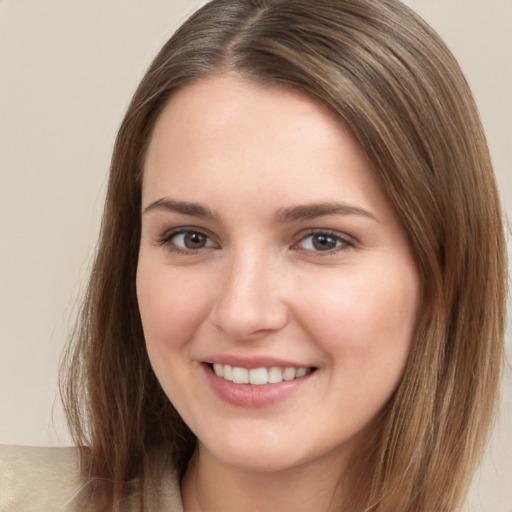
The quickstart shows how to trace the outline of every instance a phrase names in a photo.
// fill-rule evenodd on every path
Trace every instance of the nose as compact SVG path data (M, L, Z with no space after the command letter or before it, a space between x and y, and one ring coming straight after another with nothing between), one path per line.
M241 340L248 340L258 338L281 329L287 324L289 312L284 296L284 281L282 273L268 258L244 255L226 266L219 278L218 292L211 313L211 319L216 328L232 339Z

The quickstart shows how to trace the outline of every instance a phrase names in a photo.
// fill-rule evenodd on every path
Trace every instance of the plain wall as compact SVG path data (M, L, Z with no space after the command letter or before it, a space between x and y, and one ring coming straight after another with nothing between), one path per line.
M46 0L0 0L0 271L0 376L0 442L42 445L69 445L57 391L58 359L73 322L77 298L86 281L98 232L108 167L114 138L128 101L149 62L179 23L202 2L195 0ZM474 91L488 138L505 207L511 215L512 198L512 0L411 0L407 2L439 31L460 62ZM474 480L466 510L474 512L512 512L512 374L508 363L505 374L502 413L481 467ZM508 335L509 360L512 352Z

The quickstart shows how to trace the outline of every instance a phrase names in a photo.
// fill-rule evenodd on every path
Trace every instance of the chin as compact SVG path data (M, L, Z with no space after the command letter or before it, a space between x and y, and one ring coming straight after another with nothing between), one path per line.
M205 438L206 443L199 442L199 452L206 454L222 465L249 472L264 473L277 473L300 468L314 466L317 462L322 464L331 459L332 466L341 468L347 452L353 444L349 441L335 447L320 440L307 448L307 436L300 439L275 433L264 433L260 431L257 435L251 436L248 432L239 437L228 433L227 437L216 435L210 435L211 443Z
M276 473L284 471L300 466L301 462L296 456L292 456L283 450L277 450L267 447L264 451L259 447L256 448L247 446L241 447L236 447L225 449L219 446L219 451L209 452L224 465L244 471L258 473Z

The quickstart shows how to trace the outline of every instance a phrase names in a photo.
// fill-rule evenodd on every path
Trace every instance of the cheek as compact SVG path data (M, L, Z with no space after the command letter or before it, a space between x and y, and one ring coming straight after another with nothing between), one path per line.
M190 360L190 343L207 314L208 307L203 280L189 277L185 272L175 272L172 268L159 267L157 271L141 257L137 273L137 294L147 351L153 370L167 396L180 411L186 411L190 402L194 397L194 390L183 384L190 381L192 368L187 364Z
M205 317L208 309L204 281L190 276L185 272L174 272L171 268L155 271L142 259L139 263L137 274L137 297L148 351L158 352L164 355L168 352L185 349L186 345Z
M302 325L330 357L331 363L345 377L360 381L360 385L389 381L391 387L398 382L406 362L414 332L420 292L419 280L414 265L408 261L401 265L376 265L360 270L351 269L344 274L323 281L315 279L315 286L310 287L309 299L298 316L302 318Z

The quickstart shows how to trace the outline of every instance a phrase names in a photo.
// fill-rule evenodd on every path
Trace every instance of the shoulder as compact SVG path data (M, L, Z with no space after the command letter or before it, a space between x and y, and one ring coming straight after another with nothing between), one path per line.
M73 510L70 506L74 496L83 484L79 469L78 449L74 448L52 448L0 445L0 486L2 490L0 497L0 512L47 510Z
M91 482L80 473L79 449L75 448L36 447L0 445L0 512L92 512L98 510L98 504L88 492L83 492ZM156 481L148 482L145 488L143 501L146 509L156 511L183 512L180 495L179 482L174 471L170 470L160 475ZM141 499L132 496L124 510L135 511L140 509Z

